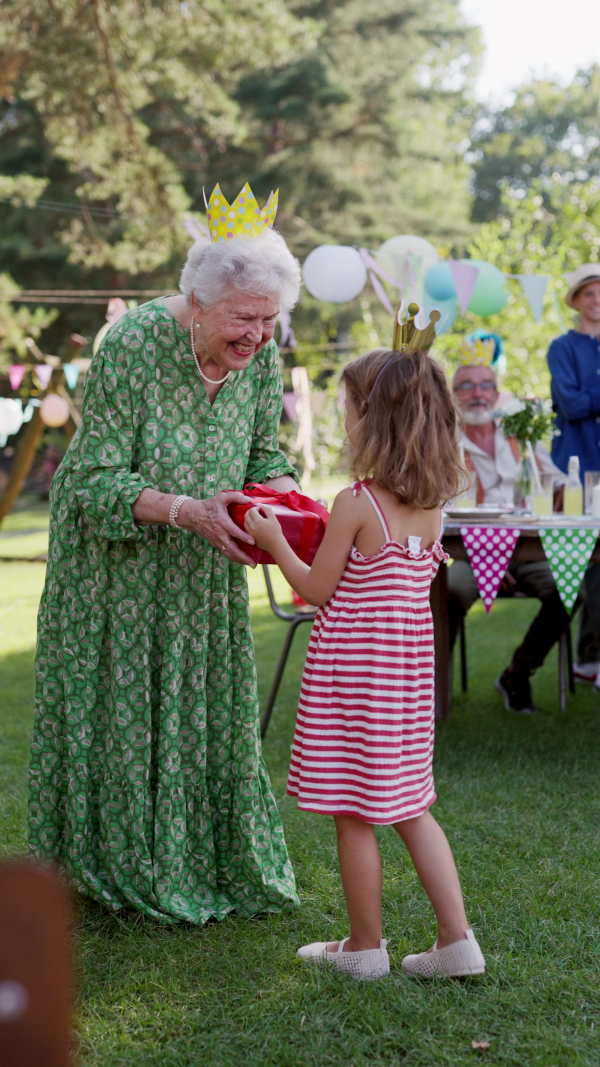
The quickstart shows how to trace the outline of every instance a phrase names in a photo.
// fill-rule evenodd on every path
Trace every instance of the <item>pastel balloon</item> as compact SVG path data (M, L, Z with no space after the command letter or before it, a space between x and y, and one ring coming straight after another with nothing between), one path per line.
M385 241L380 247L376 254L377 261L386 272L396 279L402 289L408 287L418 291L411 293L415 299L418 295L425 275L429 268L439 260L439 255L436 249L430 242L423 238L415 235L397 235Z
M462 261L478 268L479 274L468 306L468 310L483 317L489 316L502 310L507 302L508 296L505 284L506 280L504 274L498 268L487 262L469 259Z
M449 263L445 262L438 262L429 268L425 276L424 283L425 292L432 298L439 301L447 301L456 297L456 290L451 269Z
M68 420L70 413L69 406L65 399L56 394L52 393L46 396L41 403L40 413L42 421L49 427L59 427L65 424Z
M19 431L23 422L23 413L21 401L10 398L4 398L0 397L0 438L4 438Z
M346 303L358 296L364 288L367 280L367 269L358 251L350 246L321 245L311 251L304 262L303 269L304 282L309 293L318 299L334 303Z
M458 303L456 297L452 297L446 300L437 300L432 297L425 290L423 298L423 309L428 319L430 311L437 309L441 312L441 317L436 327L436 333L438 337L449 330L454 323L458 312Z

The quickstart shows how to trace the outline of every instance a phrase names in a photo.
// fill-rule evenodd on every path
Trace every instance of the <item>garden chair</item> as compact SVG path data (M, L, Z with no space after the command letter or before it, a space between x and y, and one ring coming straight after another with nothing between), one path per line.
M316 609L303 612L290 612L281 608L277 602L275 597L268 564L262 564L271 609L276 617L288 623L287 633L277 666L265 708L261 720L261 739L265 737L287 660L296 631L302 623L313 622L316 615Z
M565 712L567 705L567 689L570 694L575 694L575 684L573 672L572 642L570 627L570 623L581 606L582 600L578 598L573 609L569 624L563 632L558 642L559 697L559 704L561 712ZM459 628L459 646L461 670L461 687L463 692L468 691L468 679L465 620L463 616ZM519 592L512 594L515 598L527 598L526 594Z

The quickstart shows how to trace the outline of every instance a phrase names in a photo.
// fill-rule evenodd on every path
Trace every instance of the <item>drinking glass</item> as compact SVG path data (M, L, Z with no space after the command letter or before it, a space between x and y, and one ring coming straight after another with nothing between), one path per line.
M455 498L454 502L454 506L463 509L471 509L475 508L477 503L476 496L476 488L475 479L472 478L470 486Z
M551 474L539 474L539 486L534 479L532 486L532 514L538 516L544 516L551 515L553 511L554 476Z
M592 503L593 497L593 491L596 486L600 484L600 472L596 471L585 471L584 490L584 513L591 516L593 513Z

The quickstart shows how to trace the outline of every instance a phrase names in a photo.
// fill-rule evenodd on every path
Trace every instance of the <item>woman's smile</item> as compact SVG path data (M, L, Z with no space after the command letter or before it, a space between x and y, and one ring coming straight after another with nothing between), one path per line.
M214 372L218 369L237 371L245 369L256 354L273 337L280 303L272 298L235 293L212 307L204 310L194 302L192 308L196 322L195 340L197 354L204 368Z

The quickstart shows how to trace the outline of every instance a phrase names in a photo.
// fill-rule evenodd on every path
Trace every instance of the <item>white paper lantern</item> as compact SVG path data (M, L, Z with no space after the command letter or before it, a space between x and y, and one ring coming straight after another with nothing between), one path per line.
M336 303L345 303L351 301L361 293L367 281L367 269L358 251L350 246L323 245L314 249L307 257L303 266L304 281L309 294L321 300Z
M411 299L421 300L422 283L427 270L439 260L439 255L435 247L426 239L413 235L399 235L386 240L380 247L376 254L377 261L384 270L398 281L401 287L407 289Z
M8 398L0 398L0 437L5 438L12 434L17 433L23 422L23 413L21 401Z
M69 406L65 399L56 394L50 393L43 400L40 409L40 414L43 422L50 427L59 427L65 424L68 420L70 413Z

